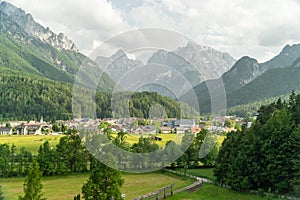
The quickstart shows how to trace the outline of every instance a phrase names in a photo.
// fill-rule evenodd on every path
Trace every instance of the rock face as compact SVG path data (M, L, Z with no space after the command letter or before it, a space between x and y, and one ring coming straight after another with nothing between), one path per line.
M207 79L218 78L225 72L231 68L235 61L229 54L220 52L214 49L196 44L190 41L185 47L180 47L174 51L159 50L153 53L152 55L144 65L142 61L129 59L126 54L120 50L110 57L105 57L101 56L97 57L96 61L102 70L106 72L115 82L119 82L119 80L126 75L130 74L130 79L126 83L133 86L136 91L146 91L157 92L162 95L176 98L195 86ZM123 86L127 84L122 83Z
M106 57L100 56L96 58L96 62L103 71L109 75L111 79L117 82L121 79L124 74L134 69L136 67L144 65L141 61L137 60L129 59L125 53L121 50L120 50L110 57Z
M0 5L1 19L1 30L9 33L14 36L24 40L28 40L32 38L38 39L49 44L54 47L60 50L64 49L78 52L78 49L74 43L74 42L70 40L62 33L58 35L52 32L49 28L45 28L34 20L30 14L26 14L24 10L16 7L8 2L2 1Z
M190 41L185 47L178 48L175 52L190 62L191 66L192 65L201 73L203 80L214 79L218 78L220 77L232 67L236 61L236 60L227 53L224 53L216 50L210 47L200 45Z
M235 63L235 59L231 57L228 53L224 53L216 50L212 48L196 44L190 40L185 47L180 47L175 51L173 52L159 51L152 56L147 63L156 63L166 65L175 68L179 73L183 74L186 78L190 80L190 83L194 86L206 80L219 78L224 73L230 69Z

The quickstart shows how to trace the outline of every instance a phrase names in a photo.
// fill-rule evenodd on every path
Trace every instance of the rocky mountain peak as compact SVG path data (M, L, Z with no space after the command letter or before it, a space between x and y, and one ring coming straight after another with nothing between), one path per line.
M248 56L244 56L237 61L231 69L222 76L222 78L225 83L225 84L230 85L230 88L234 88L235 89L245 85L253 80L262 74L262 73L260 69L259 64L257 60Z
M282 49L282 52L281 50L280 55L284 55L292 57L297 57L299 56L300 48L300 44L293 44L292 46L288 44Z
M195 50L205 50L209 49L209 47L198 44L196 42L192 41L188 41L187 45L184 47L178 48L178 51L186 49Z
M129 59L126 54L123 50L120 49L110 57L113 59L120 59L124 58Z
M278 68L282 68L291 66L298 58L300 54L300 44L289 45L289 44L285 46L280 53L269 61L268 61L264 63L260 64L261 68L262 71L264 72L271 69Z
M26 33L29 37L33 37L51 45L52 46L60 50L65 49L65 50L78 51L78 49L73 41L69 40L65 35L61 33L57 35L50 30L49 28L45 28L41 25L35 21L31 14L27 13L23 10L3 0L0 4L0 12L4 13L8 18L2 21L5 27L4 30L10 34L17 33L22 32ZM11 27L11 22L16 23L18 30L11 30L16 28L15 26ZM24 39L29 39L28 37Z
M236 60L227 53L224 53L210 47L200 45L192 41L189 41L185 47L181 47L176 50L175 52L184 58L194 66L201 74L204 80L219 78L220 77L233 66Z

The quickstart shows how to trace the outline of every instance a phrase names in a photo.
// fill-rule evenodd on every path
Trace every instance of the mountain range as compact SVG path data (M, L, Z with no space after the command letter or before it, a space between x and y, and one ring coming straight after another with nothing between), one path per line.
M255 101L278 96L290 93L293 90L298 91L300 88L300 70L299 66L300 56L300 44L296 44L291 46L289 45L285 46L280 53L269 61L260 64L256 59L245 56L238 60L231 69L222 75L219 79L209 80L201 83L193 88L193 90L188 92L180 98L181 100L190 104L189 99L193 92L197 94L199 106L202 110L202 112L210 112L211 102L210 94L221 89L225 89L226 95L227 107L244 104ZM208 85L213 85L216 87L208 89Z
M109 57L98 56L94 61L80 52L75 43L62 33L57 34L37 23L31 15L9 3L1 0L0 7L0 62L1 76L21 76L46 80L56 81L60 84L73 84L79 69L84 67L82 79L85 79L81 83L87 86L96 84L99 90L109 92L117 86L123 90L140 92L145 91L156 92L162 95L171 97L200 108L202 112L211 112L211 94L221 89L225 89L227 107L245 104L290 93L291 91L300 89L300 44L286 45L278 55L266 62L260 63L254 58L244 56L236 61L233 57L226 53L189 41L184 45L172 51L160 50L155 51L146 61L131 58L121 49ZM197 105L191 102L194 92L197 96ZM104 75L98 84L99 75L103 71ZM13 79L19 81L22 79Z
M212 48L196 44L197 43L188 40L186 46L178 47L175 51L158 50L152 54L146 63L136 59L129 59L125 52L120 50L110 57L97 56L96 61L101 69L107 73L115 82L121 81L123 86L128 85L132 86L124 89L127 90L148 91L157 92L164 96L178 97L184 94L189 89L208 79L218 78L232 67L236 60L229 55L230 54L218 51ZM130 76L129 82L127 83L124 77L126 75ZM140 77L140 79L134 80L134 77Z

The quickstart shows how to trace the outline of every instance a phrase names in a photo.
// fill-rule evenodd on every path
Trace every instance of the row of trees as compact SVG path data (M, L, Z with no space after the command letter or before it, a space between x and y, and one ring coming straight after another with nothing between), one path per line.
M24 147L21 147L17 152L17 148L14 144L11 146L7 144L0 144L0 177L21 177L25 176L28 172L30 165L35 158L40 166L41 171L43 176L58 175L68 173L87 172L95 166L95 161L94 157L90 154L82 143L82 141L80 137L77 133L73 131L72 135L68 135L61 138L59 142L54 148L50 146L50 142L46 141L39 147L38 154L34 155Z
M24 176L27 174L29 167L33 159L32 153L28 151L27 151L25 147L22 147L17 153L17 147L14 145L11 146L7 144L0 144L0 176L3 177L7 177Z
M29 167L34 158L38 161L43 176L59 175L69 173L76 173L87 172L95 168L98 162L96 158L102 158L107 152L111 152L115 157L117 164L125 170L139 170L160 168L170 164L173 166L188 166L190 167L202 165L209 166L214 166L216 157L218 153L218 147L216 143L216 136L209 134L205 129L195 135L187 132L183 137L181 145L171 141L167 141L165 149L161 148L155 143L154 138L148 137L140 137L137 143L130 145L126 140L126 134L120 131L116 136L112 137L108 127L104 134L80 135L76 132L61 138L59 142L55 147L51 147L47 140L39 147L38 154L34 156L23 147L17 153L15 144L10 147L7 143L0 145L0 173L1 177L20 177L25 176L28 172ZM98 148L105 144L103 148Z
M300 111L300 96L293 93L290 97L288 102L284 102L280 99L275 103L260 108L257 120L250 129L243 128L241 131L229 133L223 144L218 157L215 172L216 179L219 184L226 185L237 190L260 190L281 193L288 193L293 192L299 194L300 176Z
M82 133L86 136L85 144L90 152L94 152L100 159L102 154L105 155L105 152L110 152L116 155L120 167L125 170L139 170L160 168L169 165L178 167L189 166L189 167L206 166L211 167L215 165L215 160L218 154L219 146L217 142L218 136L204 129L196 134L188 132L184 134L180 144L176 143L171 140L166 142L165 148L161 148L154 142L160 137L140 137L137 143L133 144L132 146L126 141L127 135L120 131L117 136L111 137L112 133L111 130L107 124L104 123L99 126L104 134ZM99 146L103 146L100 151ZM125 150L131 153L125 153ZM114 147L116 146L120 149Z

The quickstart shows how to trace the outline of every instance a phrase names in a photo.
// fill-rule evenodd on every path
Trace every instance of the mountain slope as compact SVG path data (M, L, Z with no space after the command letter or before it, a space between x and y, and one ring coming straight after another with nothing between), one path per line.
M22 10L4 1L0 3L0 40L1 44L0 53L0 68L6 73L25 73L31 75L42 76L54 80L64 82L74 82L77 72L83 63L84 63L89 70L85 72L87 77L95 82L97 81L99 69L96 64L92 60L80 53L78 51L74 43L62 34L57 35L47 28L42 27L40 24L36 23L30 14L27 14ZM104 74L103 80L99 83L99 87L107 91L115 85L108 76Z
M49 28L45 28L39 24L35 22L33 18L30 14L26 14L22 9L18 8L11 4L5 1L2 1L0 5L0 9L2 13L6 14L10 19L12 21L16 24L12 27L5 26L6 23L5 23L1 25L9 31L13 31L16 33L20 33L25 32L28 36L36 38L49 44L53 47L60 50L64 49L67 50L78 51L77 47L76 46L73 41L69 40L62 32L58 35L57 35L50 30Z
M0 120L26 120L39 119L42 115L46 121L54 118L59 119L71 119L79 116L83 113L76 113L72 114L72 84L59 82L40 77L32 77L17 75L0 75ZM181 109L180 103L170 98L161 96L155 93L150 93L130 93L130 99L129 106L130 116L135 117L149 117L149 109L156 104L164 105L164 108L169 117L179 117ZM113 116L112 105L112 94L103 92L97 91L95 98L95 102L96 116L99 118L110 118ZM186 105L183 105L189 115L196 114L194 110ZM93 94L87 88L76 88L85 94ZM118 110L123 110L122 104L118 104L119 100L115 105L114 103L114 108ZM80 101L85 101L81 98L86 98L91 100L90 96L81 97ZM90 117L94 115L90 112L90 116L81 116L84 117ZM124 95L120 94L119 96L121 99Z
M284 67L291 66L295 60L299 57L300 53L300 44L295 44L291 46L290 45L286 45L278 55L271 59L271 60L261 64L260 65L262 72L264 72L270 69L276 68L280 68Z
M279 54L268 62L259 64L255 59L246 56L237 61L233 67L228 72L224 73L221 79L209 80L198 85L193 90L188 92L180 98L183 101L190 104L189 99L192 93L195 92L198 99L200 108L202 112L210 112L211 102L210 96L213 92L221 89L225 89L227 102L227 107L243 104L262 99L272 97L283 95L291 92L291 90L297 90L299 86L298 82L299 76L300 45L293 45L291 46L287 45ZM208 89L207 85L214 85L214 87ZM220 84L222 81L224 85Z
M250 83L241 88L234 92L228 95L228 105L229 107L234 105L243 104L258 100L267 98L274 97L290 93L293 90L297 91L300 90L300 62L295 62L292 66L283 68L272 69L267 71L256 79Z

